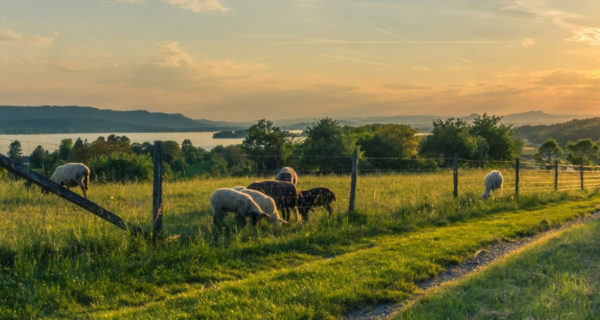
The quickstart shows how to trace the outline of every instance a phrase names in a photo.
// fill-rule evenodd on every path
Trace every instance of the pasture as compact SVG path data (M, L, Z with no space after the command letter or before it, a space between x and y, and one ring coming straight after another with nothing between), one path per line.
M514 182L507 173L504 194L484 202L480 200L484 170L461 170L458 200L452 197L452 172L371 174L359 176L355 212L347 214L350 176L300 176L299 190L322 186L330 187L337 195L332 218L320 209L306 222L274 227L265 222L215 237L208 197L216 188L250 184L261 177L205 178L164 183L164 229L166 238L155 243L140 237L133 237L92 215L52 195L43 195L35 188L28 190L22 186L22 181L1 181L0 190L0 318L120 317L137 318L152 314L156 319L185 317L258 318L337 317L346 311L380 302L402 300L414 291L413 281L435 275L445 264L461 261L472 251L496 240L543 230L595 209L596 192L590 191L547 191L553 183L553 173L544 171L522 172L520 198L516 202L513 194ZM150 229L152 187L150 183L96 184L91 182L88 197L126 219ZM457 232L453 226L462 230L461 237L444 243L443 247L428 246L421 236L424 232L439 232L438 238ZM411 262L407 266L396 262L404 253ZM404 247L405 241L415 241L414 246ZM201 309L196 301L205 301Z

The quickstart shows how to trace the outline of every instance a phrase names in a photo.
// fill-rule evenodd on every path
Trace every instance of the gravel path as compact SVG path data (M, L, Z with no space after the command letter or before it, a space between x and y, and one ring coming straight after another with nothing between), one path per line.
M600 219L600 211L595 213L578 218L560 227L556 228L531 236L523 237L514 241L503 241L495 244L484 250L480 250L475 253L472 259L466 261L459 265L449 266L446 271L442 272L433 278L416 284L421 290L425 290L442 285L444 283L454 280L472 272L476 272L485 267L497 259L506 255L521 247L549 234L571 227L576 224L579 224L594 220ZM378 305L372 308L353 311L345 315L342 319L349 320L373 320L386 319L392 315L401 311L407 304L408 301L403 303L385 304Z

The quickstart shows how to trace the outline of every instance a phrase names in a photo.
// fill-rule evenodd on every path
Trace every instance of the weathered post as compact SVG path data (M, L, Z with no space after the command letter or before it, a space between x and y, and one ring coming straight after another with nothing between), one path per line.
M358 163L358 159L357 150L354 150L352 157L352 165L351 182L351 186L349 204L349 212L350 212L354 211L355 207L355 201L356 187L357 179Z
M554 178L554 190L557 191L558 189L558 160L555 160L554 163L554 169L555 173Z
M153 184L153 237L157 237L162 231L163 224L162 221L163 214L162 209L162 162L161 157L162 149L162 145L161 141L155 141L153 149L153 163L154 167Z
M583 161L580 165L580 186L581 190L584 190L584 170Z
M458 196L458 155L455 153L453 161L453 181L454 185L453 192L454 197L457 198Z
M519 175L520 163L520 159L518 158L516 158L515 169L515 196L518 197L519 195L519 180L520 176Z

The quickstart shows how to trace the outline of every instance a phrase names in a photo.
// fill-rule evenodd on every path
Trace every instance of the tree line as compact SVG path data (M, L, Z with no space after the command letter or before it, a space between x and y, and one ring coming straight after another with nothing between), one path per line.
M360 169L364 171L384 171L433 170L450 165L454 156L471 161L472 165L489 161L507 161L519 156L523 143L515 134L511 126L502 124L500 117L484 114L469 122L454 118L434 121L432 133L422 136L411 126L399 124L374 124L355 127L343 126L331 118L320 119L306 129L302 136L289 133L276 126L270 121L262 119L248 129L248 136L238 145L218 146L209 151L195 146L187 139L180 143L173 141L162 141L162 155L165 178L182 178L206 175L210 176L272 174L284 165L295 167L300 171L316 174L345 173L350 172L352 152L358 149ZM106 138L102 136L91 142L78 139L74 142L70 139L62 140L58 149L51 152L39 146L27 157L23 156L19 141L13 141L7 156L18 161L27 160L29 168L48 177L57 166L67 162L84 162L90 167L93 179L100 181L138 181L150 180L152 176L152 157L153 145L149 143L133 143L125 136L111 135ZM567 145L567 160L573 163L596 161L599 147L589 139ZM542 145L535 156L540 162L549 163L562 157L562 149L549 142Z

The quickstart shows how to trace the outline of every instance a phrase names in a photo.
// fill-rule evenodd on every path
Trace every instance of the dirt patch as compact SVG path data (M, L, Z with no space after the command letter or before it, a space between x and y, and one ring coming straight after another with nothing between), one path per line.
M552 229L530 236L526 236L513 241L504 241L494 244L487 248L477 251L472 258L458 265L449 266L444 272L439 273L436 277L415 284L423 291L442 285L444 283L455 280L469 273L477 271L485 267L494 261L542 237L555 232L572 227L574 225L600 219L600 211L592 214L580 217L569 222L557 228ZM344 315L343 319L350 320L373 320L386 319L396 313L401 312L413 299L402 303L392 304L381 304L368 309L356 310Z

